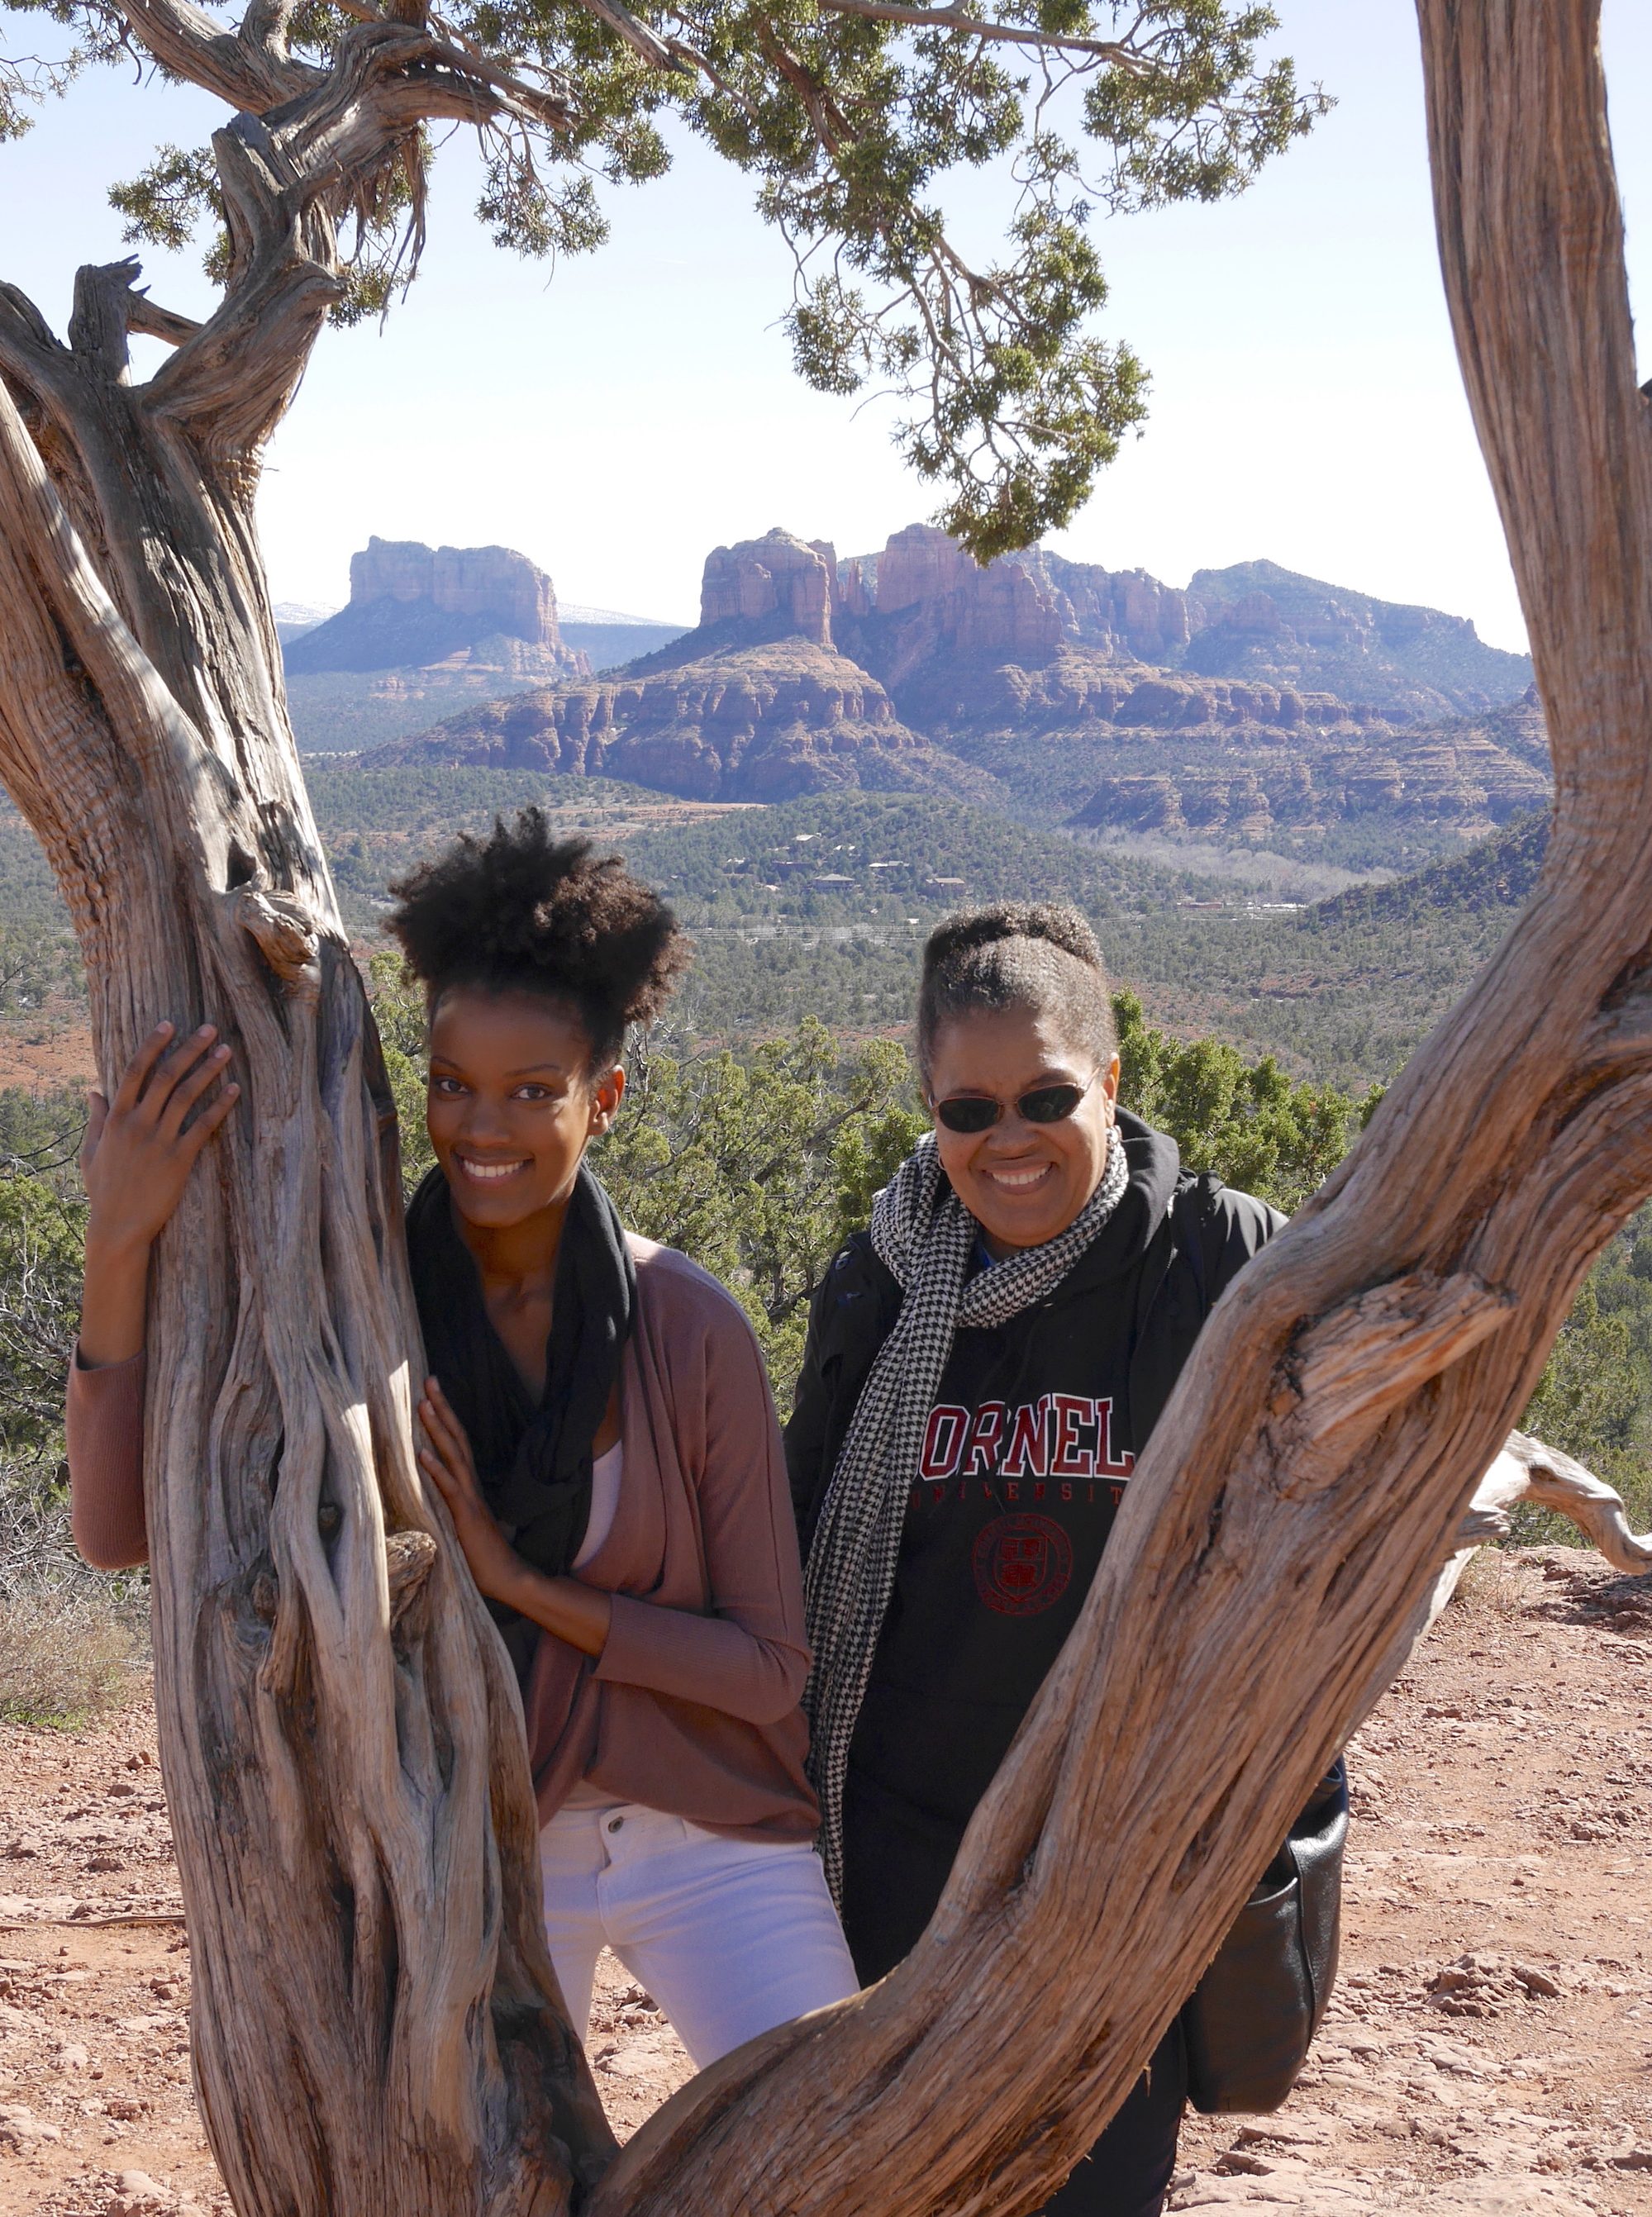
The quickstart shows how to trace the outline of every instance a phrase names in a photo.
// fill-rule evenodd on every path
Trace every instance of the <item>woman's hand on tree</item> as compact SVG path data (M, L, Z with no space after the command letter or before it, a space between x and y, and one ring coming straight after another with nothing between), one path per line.
M90 1368L129 1360L144 1346L149 1260L154 1240L176 1210L195 1162L230 1113L240 1090L233 1083L206 1099L226 1070L229 1050L214 1045L215 1028L205 1026L167 1052L175 1028L163 1022L133 1057L110 1103L97 1090L91 1093L80 1167L90 1204L77 1361Z
M435 1377L428 1377L418 1413L428 1442L418 1452L420 1464L440 1491L454 1523L455 1534L479 1591L487 1598L519 1606L518 1591L529 1567L514 1549L484 1500L467 1436Z
M467 1436L435 1376L430 1376L417 1411L428 1443L418 1450L418 1461L442 1496L475 1584L483 1596L513 1608L544 1629L591 1658L600 1658L606 1645L613 1612L610 1596L571 1577L550 1577L535 1569L515 1551L484 1499Z
M230 1050L215 1042L215 1027L204 1026L166 1052L175 1028L165 1022L157 1028L128 1064L112 1102L93 1090L80 1168L89 1201L88 1248L146 1253L176 1208L195 1163L232 1108L240 1089L230 1083L189 1119L225 1071Z

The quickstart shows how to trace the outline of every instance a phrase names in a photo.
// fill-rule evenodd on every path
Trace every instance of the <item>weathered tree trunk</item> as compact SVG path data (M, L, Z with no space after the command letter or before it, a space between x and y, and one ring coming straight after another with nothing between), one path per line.
M213 2144L242 2212L548 2217L573 2206L611 2146L554 1991L534 1898L533 1822L514 1694L499 1647L415 1475L407 1436L415 1329L402 1260L388 1108L288 732L251 515L257 453L290 392L335 281L326 190L416 120L483 100L413 24L363 24L330 75L286 62L279 38L209 39L193 9L133 0L158 52L171 40L248 112L218 142L238 262L224 311L200 332L141 302L124 270L87 273L68 350L16 295L0 293L0 771L45 841L82 933L106 1075L159 1016L224 1025L246 1087L244 1102L163 1244L152 1311L148 1436L163 1745L195 1954L197 2070ZM1486 973L1395 1085L1353 1157L1221 1305L1133 1485L1083 1619L974 1825L944 1904L913 1956L874 1992L744 2050L688 2088L608 2171L592 2208L647 2217L1006 2217L1036 2208L1116 2107L1319 1768L1383 1687L1476 1483L1520 1411L1589 1258L1652 1184L1652 497L1595 45L1597 0L1420 0L1443 256L1470 394L1513 549L1556 758L1556 827L1535 899ZM179 350L147 386L123 382L127 329L154 330Z
M281 188L306 152L245 120L219 145L243 269L224 315L203 330L159 315L133 290L133 264L82 273L66 349L16 293L0 293L0 772L46 845L80 932L106 1085L158 1019L216 1022L233 1047L244 1101L162 1242L152 1305L146 1447L161 1745L192 1942L196 2075L211 2143L243 2213L554 2213L606 2162L613 2143L554 1988L534 1882L535 1827L516 1689L498 1638L428 1503L411 1456L411 1393L421 1354L403 1253L393 1112L293 745L252 515L257 454L335 291L328 219ZM147 386L126 382L127 329L163 329L180 349ZM337 101L319 120L336 146Z

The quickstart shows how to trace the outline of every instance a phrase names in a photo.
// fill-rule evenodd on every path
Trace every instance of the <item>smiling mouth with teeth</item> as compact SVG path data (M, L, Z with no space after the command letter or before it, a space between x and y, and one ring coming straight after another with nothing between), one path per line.
M1050 1172L1052 1166L1047 1164L1025 1171L1013 1172L1001 1170L987 1171L983 1174L999 1186L1013 1191L1024 1190L1039 1183Z
M526 1167L526 1158L516 1158L504 1163L486 1163L461 1156L456 1158L461 1167L468 1176L483 1181L495 1181L507 1176Z

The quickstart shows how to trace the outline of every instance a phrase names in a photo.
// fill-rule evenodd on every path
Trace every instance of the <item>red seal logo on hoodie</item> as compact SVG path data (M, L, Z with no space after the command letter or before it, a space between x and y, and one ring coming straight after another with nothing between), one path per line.
M1059 1524L1043 1516L1026 1513L1001 1516L983 1528L974 1544L973 1567L981 1600L997 1612L1014 1615L1037 1614L1053 1605L1065 1591L1070 1581L1073 1555L1069 1537Z

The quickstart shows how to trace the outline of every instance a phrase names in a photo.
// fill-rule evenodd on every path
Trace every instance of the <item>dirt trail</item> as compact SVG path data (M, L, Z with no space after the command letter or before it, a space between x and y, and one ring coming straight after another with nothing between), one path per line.
M1312 2216L1652 2217L1652 1588L1612 1579L1595 1559L1570 1550L1481 1557L1457 1603L1364 1728L1350 1756L1357 1786L1342 1982L1312 2065L1286 2109L1272 2118L1191 2121L1172 2209L1254 2208ZM0 1726L0 2217L158 2217L163 2211L228 2211L189 2090L189 1967L148 1709L134 1706L102 1731L78 1737ZM590 2042L599 2084L623 2135L687 2074L680 2048L640 1988L605 1963Z

